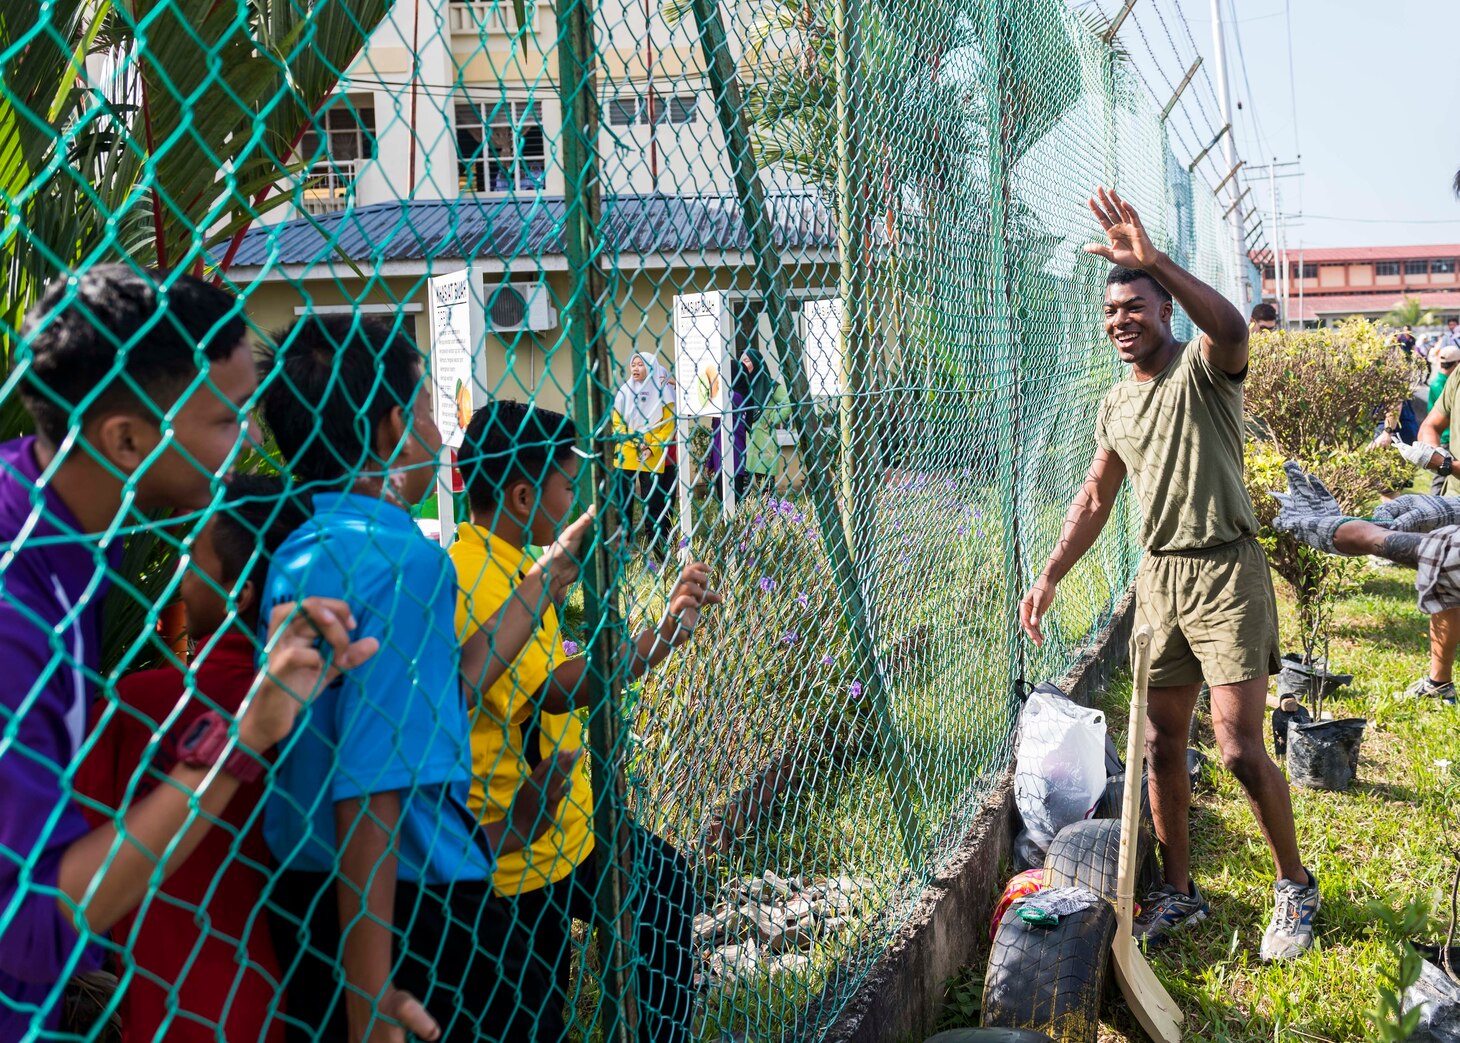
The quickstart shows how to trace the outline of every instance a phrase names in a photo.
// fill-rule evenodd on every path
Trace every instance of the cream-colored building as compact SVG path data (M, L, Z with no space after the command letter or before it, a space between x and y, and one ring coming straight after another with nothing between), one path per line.
M398 5L348 72L299 152L309 169L292 188L293 198L248 234L228 274L247 289L251 317L264 331L283 327L305 308L415 315L417 340L427 345L426 296L429 277L471 266L479 292L476 398L534 396L548 405L563 404L574 383L563 319L575 284L561 249L568 177L560 162L564 109L557 83L557 28L553 5L526 0L527 27L518 33L511 3L426 0ZM734 290L748 313L759 307L740 209L731 188L729 164L690 26L665 20L654 1L612 0L598 6L600 165L605 197L603 235L611 298L598 307L620 363L634 350L657 352L668 363L673 353L673 297L713 288ZM835 223L824 199L790 176L766 173L776 239L799 293L830 297L835 287ZM747 315L740 329L767 331Z

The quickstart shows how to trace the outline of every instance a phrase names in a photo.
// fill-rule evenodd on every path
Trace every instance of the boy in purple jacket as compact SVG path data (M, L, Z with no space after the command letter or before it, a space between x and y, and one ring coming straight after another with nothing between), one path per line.
M56 1031L66 980L100 965L104 933L143 899L155 882L185 860L243 782L257 778L264 767L260 755L289 733L302 701L312 697L329 668L350 669L373 655L375 641L350 642L348 607L326 598L279 606L272 615L269 663L236 720L215 715L192 732L169 781L133 803L122 821L91 829L71 797L71 781L84 738L90 701L98 694L102 601L120 561L123 528L146 523L147 511L191 512L208 509L240 448L256 375L237 301L222 290L186 276L118 266L100 266L54 284L25 321L16 372L24 377L18 393L38 433L0 445L0 732L0 1040L17 1040ZM322 637L334 655L328 665L316 645Z

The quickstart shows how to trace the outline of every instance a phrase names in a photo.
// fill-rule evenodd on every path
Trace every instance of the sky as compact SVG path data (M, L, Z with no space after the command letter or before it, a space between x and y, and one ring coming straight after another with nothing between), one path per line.
M1235 43L1229 39L1233 102L1244 107L1237 115L1239 153L1250 169L1276 156L1279 163L1301 159L1302 178L1280 181L1280 211L1306 216L1289 224L1288 247L1460 243L1460 205L1451 188L1460 160L1460 0L1230 0L1245 57L1245 79ZM1148 3L1179 6L1213 74L1210 0L1139 0L1135 10ZM1265 171L1253 191L1267 220L1269 193ZM1287 24L1291 18L1291 65Z

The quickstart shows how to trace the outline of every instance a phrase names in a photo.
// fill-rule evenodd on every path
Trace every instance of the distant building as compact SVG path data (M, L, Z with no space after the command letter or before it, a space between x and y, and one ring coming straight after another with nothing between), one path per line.
M1287 321L1308 324L1339 320L1356 314L1375 320L1390 311L1404 297L1418 297L1424 309L1435 312L1438 321L1460 316L1460 244L1428 246L1367 247L1307 249L1287 252L1289 285ZM1262 270L1264 300L1277 302L1279 268L1270 261Z

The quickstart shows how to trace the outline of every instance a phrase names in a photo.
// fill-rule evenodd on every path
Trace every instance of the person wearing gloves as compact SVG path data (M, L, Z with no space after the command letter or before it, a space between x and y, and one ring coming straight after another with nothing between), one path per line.
M1287 494L1272 493L1282 507L1272 524L1317 550L1348 556L1371 555L1417 569L1416 586L1419 608L1432 616L1460 609L1460 498L1410 494L1381 505L1369 519L1347 515L1321 480L1304 472L1291 460L1284 465L1289 483Z
M1105 332L1130 375L1107 392L1095 419L1095 449L1088 476L1066 514L1062 536L1019 608L1023 630L1038 644L1059 582L1095 543L1128 476L1142 511L1144 557L1136 580L1135 623L1153 628L1149 718L1150 790L1165 885L1144 897L1134 933L1151 945L1190 929L1208 914L1207 901L1190 876L1189 779L1185 752L1190 723L1203 680L1210 684L1213 724L1224 762L1246 791L1278 870L1272 919L1262 937L1263 960L1296 959L1312 946L1320 898L1316 878L1301 862L1287 780L1268 755L1264 738L1269 677L1280 669L1276 606L1267 560L1256 540L1258 524L1243 478L1243 385L1250 357L1248 323L1228 300L1156 249L1134 208L1105 188L1089 203L1108 240L1085 249L1112 262L1103 303ZM1170 324L1177 302L1201 331L1186 344L1176 339Z
M1410 444L1396 439L1393 447L1410 463L1435 473L1438 478L1431 490L1452 496L1460 493L1460 484L1452 473L1460 425L1450 425L1450 413L1456 408L1455 399L1460 383L1447 379L1440 397L1422 423L1417 440ZM1431 663L1427 674L1414 682L1402 693L1407 697L1452 700L1456 697L1453 674L1456 653L1460 646L1460 607L1432 611L1429 622ZM1445 353L1460 354L1460 349L1447 347L1441 349L1442 360ZM1425 499L1440 500L1442 494ZM1412 501L1413 497L1400 497L1405 501Z
M624 509L627 521L632 521L634 502L640 502L654 545L667 545L670 525L666 488L660 478L666 467L666 449L675 437L675 387L666 369L650 354L638 351L629 362L629 378L615 394L612 420L614 433L622 437L617 456L617 467L624 476Z

